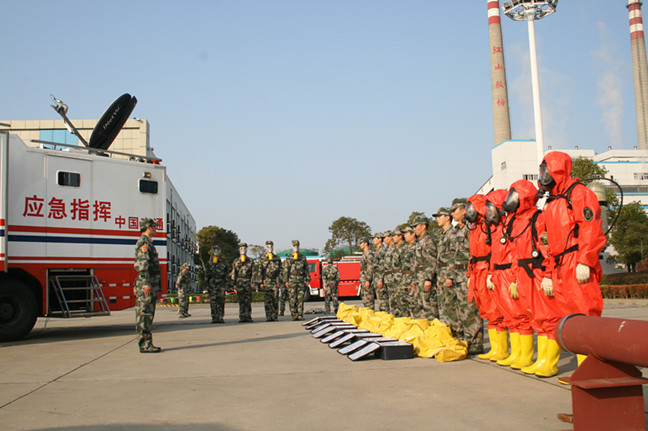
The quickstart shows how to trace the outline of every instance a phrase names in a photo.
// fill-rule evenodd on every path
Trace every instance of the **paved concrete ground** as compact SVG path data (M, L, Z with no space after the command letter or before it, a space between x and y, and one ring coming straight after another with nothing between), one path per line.
M422 358L392 361L376 359L353 362L313 338L300 324L285 316L278 322L265 322L262 304L253 304L254 324L238 324L236 304L226 305L226 325L211 325L207 305L191 305L192 318L178 320L176 308L158 307L154 327L154 342L165 349L161 354L140 354L134 337L134 310L117 311L112 316L80 320L40 320L26 340L0 345L0 363L4 372L0 378L0 429L5 430L154 430L326 430L350 428L361 430L562 430L570 427L556 419L556 413L571 413L570 387L558 384L555 378L539 379L476 358L446 364ZM604 316L648 320L648 301L607 301ZM575 369L575 357L565 353L559 363L560 375L568 375ZM322 302L309 302L305 309L323 308Z

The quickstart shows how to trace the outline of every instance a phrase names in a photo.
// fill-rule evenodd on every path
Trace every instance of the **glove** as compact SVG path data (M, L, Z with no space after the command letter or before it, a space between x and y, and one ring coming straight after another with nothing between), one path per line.
M545 296L549 297L553 297L554 296L552 280L551 278L543 278L541 284L541 286L544 292Z
M492 281L492 274L488 274L487 276L486 285L489 290L494 290L495 286Z
M517 288L517 284L516 282L512 282L509 287L509 291L512 299L518 299L519 297L518 291Z
M582 284L586 282L587 282L590 277L590 268L586 265L579 263L576 268L576 278L578 282L578 283Z

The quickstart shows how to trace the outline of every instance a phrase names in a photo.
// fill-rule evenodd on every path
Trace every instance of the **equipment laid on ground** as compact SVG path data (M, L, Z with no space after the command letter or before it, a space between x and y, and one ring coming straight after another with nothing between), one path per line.
M328 344L330 348L338 348L338 352L352 360L368 359L373 353L373 357L385 360L402 359L409 359L414 357L412 344L378 334L362 329L331 316L316 317L302 324L306 330L310 331L315 338L319 338L322 343Z

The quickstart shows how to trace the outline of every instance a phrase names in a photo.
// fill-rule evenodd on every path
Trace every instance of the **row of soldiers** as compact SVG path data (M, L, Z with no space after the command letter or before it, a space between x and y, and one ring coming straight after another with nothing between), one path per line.
M292 243L292 253L282 262L281 258L274 253L274 246L272 240L265 243L266 253L258 259L250 259L247 255L247 243L242 243L239 248L239 256L229 265L222 259L220 246L215 245L210 252L210 259L205 265L205 274L210 300L212 323L224 323L224 308L226 291L228 287L234 287L237 293L239 308L239 323L253 322L251 315L252 303L252 283L256 284L263 290L266 321L277 321L279 315L284 315L285 303L288 299L292 320L304 320L303 299L310 277L308 263L305 256L299 252L301 244L296 239Z
M468 343L468 354L478 354L483 352L483 321L474 302L467 302L468 286L466 274L470 258L468 236L469 230L465 222L466 198L456 198L450 207L442 207L433 216L442 231L438 239L433 239L427 231L431 220L422 215L416 216L411 225L404 228L377 234L372 239L374 248L370 248L369 239L362 239L360 245L363 250L360 278L363 306L389 312L397 317L406 317L431 319L440 318L451 328L455 337Z

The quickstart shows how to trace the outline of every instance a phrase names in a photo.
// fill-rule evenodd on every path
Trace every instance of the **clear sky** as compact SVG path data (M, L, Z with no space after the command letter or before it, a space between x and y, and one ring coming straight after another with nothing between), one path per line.
M199 226L216 225L236 232L242 241L259 245L271 238L278 249L289 248L291 239L300 239L303 247L322 249L329 236L328 227L337 217L348 216L366 222L374 232L390 229L405 221L413 210L429 215L458 196L470 196L490 177L493 136L487 10L487 0L270 0L26 1L3 2L0 29L0 120L59 119L50 106L50 92L67 103L71 119L97 119L114 99L127 91L139 100L132 115L150 121L152 144ZM631 149L637 142L628 16L625 0L560 1L556 13L536 23L545 144L557 149L578 146L604 152L608 146ZM513 139L534 139L527 24L502 17Z

